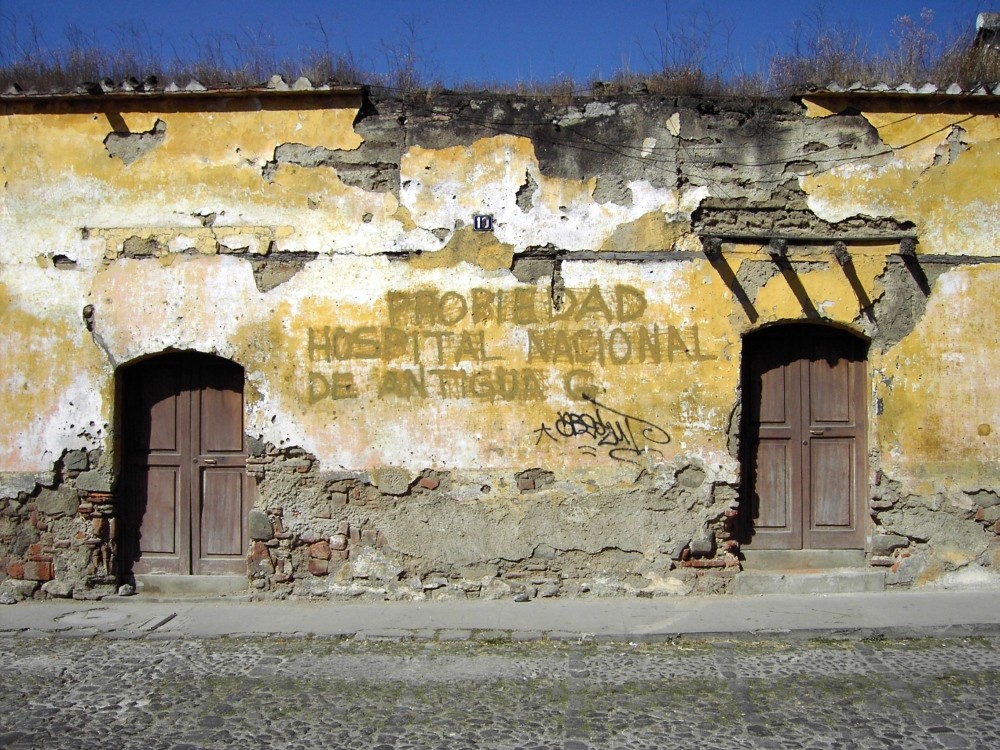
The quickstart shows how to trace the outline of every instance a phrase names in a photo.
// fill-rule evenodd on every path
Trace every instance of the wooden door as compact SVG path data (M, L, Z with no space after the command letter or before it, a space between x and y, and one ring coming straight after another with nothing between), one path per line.
M744 354L744 403L743 442L744 454L743 543L757 549L859 549L865 547L864 510L866 491L866 371L864 342L846 332L814 325L789 325L768 329L746 338Z
M248 514L251 502L246 473L246 452L243 421L243 369L232 362L202 354L180 353L157 357L130 367L124 375L124 478L123 515L125 522L123 545L126 566L134 573L208 574L245 572Z

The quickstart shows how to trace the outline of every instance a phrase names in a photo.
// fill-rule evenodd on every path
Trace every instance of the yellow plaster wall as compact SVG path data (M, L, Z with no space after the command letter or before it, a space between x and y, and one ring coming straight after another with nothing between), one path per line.
M5 265L3 411L31 417L0 426L4 470L46 469L61 447L76 447L80 423L99 425L89 440L100 444L112 407L112 365L175 347L217 353L247 366L250 430L277 445L301 445L331 467L558 467L573 471L619 473L684 454L699 456L729 482L738 476L727 435L739 385L740 336L758 325L808 317L801 300L785 275L775 274L754 295L752 321L721 274L702 259L643 264L573 263L572 251L692 250L691 215L711 189L673 190L633 180L629 206L594 201L595 178L572 180L543 175L531 139L504 135L439 150L413 146L402 155L400 196L346 186L333 169L280 165L269 183L260 172L281 142L350 150L362 144L352 125L358 107L254 110L221 104L213 110L150 111L103 114L6 114L0 117L0 154L6 182L0 194L0 254ZM953 270L936 282L926 312L914 332L886 354L873 352L873 369L892 375L892 386L877 385L884 412L873 423L884 462L904 476L952 463L963 476L996 463L997 404L988 353L995 350L995 271L983 267ZM801 178L815 211L832 220L857 213L914 220L922 253L995 254L998 125L985 116L866 112L892 154ZM794 280L822 320L858 330L864 327L863 298L833 257L793 252ZM471 302L475 289L516 306L517 294L530 296L532 313L509 311L504 322L467 315L452 323L410 313L393 322L388 300L399 293ZM290 280L267 292L257 290L248 260L216 253L226 241L259 257L267 250L314 250L320 255ZM557 285L547 276L532 284L517 282L509 270L515 252L549 243L569 252ZM164 141L129 166L109 156L102 142L111 130L149 131L158 119L167 124ZM849 245L859 286L869 301L880 299L887 258L897 247ZM309 338L341 329L360 339L350 357L310 357ZM149 236L169 249L157 259L120 258L125 240ZM645 305L640 316L620 321L613 299L621 286L635 291ZM382 354L386 328L419 338L419 352ZM603 365L558 348L582 338L606 346ZM767 261L760 247L735 245L725 249L731 273L750 260ZM518 374L522 396L508 399L487 383L499 370ZM545 307L553 292L590 309L576 318ZM467 222L479 212L496 214L494 234L472 233ZM457 395L429 370L460 372L468 392ZM93 303L99 345L84 329L79 310ZM640 358L637 343L654 330L660 353ZM951 161L948 138L957 124L966 147ZM607 351L612 336L633 353L619 364ZM78 261L72 272L51 267L57 253ZM410 261L388 261L381 252L412 251ZM528 205L516 205L517 191L534 183ZM554 356L536 354L545 335ZM580 390L592 391L600 406L580 399ZM212 228L202 225L207 212L219 213Z
M235 351L259 377L254 389L265 395L280 427L330 465L372 469L384 463L412 468L458 466L482 468L546 466L566 469L637 473L639 467L696 452L726 475L735 471L726 451L725 425L737 384L738 362L732 361L732 334L725 320L703 301L718 300L718 311L728 310L728 290L693 264L663 266L654 273L592 264L564 267L566 295L563 311L551 311L549 283L519 284L508 274L486 279L478 268L464 262L444 273L387 265L371 275L371 264L340 259L313 265L311 277L291 280L280 304L234 332ZM352 282L367 271L369 283L343 287L365 292L318 296L313 290L339 280ZM583 434L596 418L602 431L613 422L622 433ZM579 398L583 390L603 404L600 408ZM560 418L563 430L573 432L569 420L577 420L578 435L559 434ZM647 338L640 354L640 337L657 336L658 353ZM628 289L621 311L616 297L623 286Z
M85 329L81 307L74 307L71 301L81 293L73 278L49 268L26 267L14 274L10 268L0 269L0 412L0 470L48 471L64 450L90 445L106 436L110 425L113 391L109 377L111 372Z
M854 215L879 216L914 222L919 240L918 253L986 256L995 255L1000 226L1000 121L995 114L979 114L955 105L943 107L946 111L905 111L896 106L886 109L874 109L866 102L852 102L875 130L886 148L880 157L848 161L800 178L801 185L808 195L810 208L823 218L835 222ZM809 116L824 117L847 106L845 102L806 101Z
M874 385L884 410L879 419L879 443L885 472L903 479L909 491L926 493L955 487L970 490L995 487L1000 480L1000 390L997 386L997 352L1000 341L996 323L1000 318L1000 270L991 265L960 268L947 272L936 282L925 313L911 334L881 357L878 366L882 376Z

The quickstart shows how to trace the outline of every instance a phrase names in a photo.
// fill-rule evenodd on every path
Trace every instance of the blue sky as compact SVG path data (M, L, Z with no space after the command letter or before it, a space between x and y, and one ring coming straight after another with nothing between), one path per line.
M547 82L566 76L582 82L607 77L624 68L638 73L655 69L666 56L704 55L707 63L728 75L742 70L753 71L771 52L788 50L797 21L808 26L819 12L825 24L853 25L874 49L890 41L894 19L905 14L918 19L923 8L934 11L933 29L943 35L960 23L972 24L978 11L1000 11L1000 0L833 0L824 3L769 0L623 0L617 2L590 0L372 0L347 2L343 0L155 0L0 0L0 22L8 31L15 22L23 39L31 18L48 47L66 44L66 28L74 25L101 44L114 48L117 30L140 29L150 45L167 58L192 55L196 47L192 40L235 38L243 44L263 43L273 48L276 59L295 58L305 49L328 45L334 52L350 52L364 68L385 72L393 52L413 42L423 75L451 86L464 82ZM675 31L697 40L690 51L670 43Z

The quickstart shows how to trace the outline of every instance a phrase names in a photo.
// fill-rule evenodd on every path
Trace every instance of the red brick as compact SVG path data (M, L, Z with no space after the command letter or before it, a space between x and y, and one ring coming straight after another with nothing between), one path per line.
M722 559L690 559L684 561L683 564L685 567L700 568L709 568L726 567L726 561Z
M251 546L249 557L250 562L256 562L264 560L270 560L270 553L266 545L259 541L255 541Z
M326 576L329 572L329 561L324 559L310 558L309 560L308 569L311 574L317 576Z
M8 577L15 579L24 579L24 567L22 563L18 562L13 562L8 565L6 570Z
M54 571L52 562L38 562L30 561L24 564L24 577L26 580L43 581L48 581L54 579Z
M535 480L530 477L519 477L517 480L517 485L519 490L523 491L534 490L536 487Z
M309 554L311 558L323 560L330 560L331 552L329 541L322 540L309 545Z
M440 485L440 480L434 477L421 477L418 483L420 487L429 490L433 490L437 489Z

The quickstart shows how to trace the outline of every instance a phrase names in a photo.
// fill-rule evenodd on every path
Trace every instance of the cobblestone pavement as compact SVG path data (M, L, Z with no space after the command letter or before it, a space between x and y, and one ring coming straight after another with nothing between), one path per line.
M975 748L996 747L996 707L1000 692L1000 639L779 643L709 642L642 644L467 642L365 642L329 639L129 640L5 638L0 641L0 748L363 748L653 748L676 747L747 748Z

